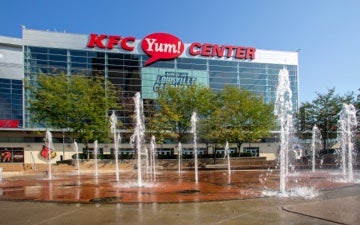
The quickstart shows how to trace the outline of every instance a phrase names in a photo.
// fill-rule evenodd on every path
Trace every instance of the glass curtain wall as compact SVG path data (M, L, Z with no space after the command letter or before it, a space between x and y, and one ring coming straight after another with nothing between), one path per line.
M20 80L16 80L10 79L0 78L0 119L3 120L8 120L10 121L15 120L19 122L17 127L22 127L23 123L22 118L23 112L22 95L23 97L22 81ZM8 126L6 125L4 124L4 126Z
M144 55L138 55L117 53L90 51L59 49L45 48L25 46L24 51L25 78L31 82L36 82L36 78L38 74L56 75L63 73L68 75L77 74L83 74L87 76L104 76L108 79L121 90L120 102L122 109L116 112L117 116L124 123L124 129L132 127L133 101L133 97L136 92L141 92L142 84L147 82L145 76L142 79L141 70L141 65L148 60L148 56ZM158 61L145 68L159 68L159 71L170 70L168 71L186 70L193 76L206 74L207 78L206 84L215 91L221 91L225 86L230 85L236 86L242 89L246 89L263 98L266 103L274 103L279 70L285 67L289 70L291 86L293 93L293 104L295 112L298 106L298 81L297 66L293 65L287 65L258 63L239 61L187 58L178 58L170 61ZM145 113L154 110L153 99L144 99ZM29 112L25 110L25 127L32 127L37 125L31 124ZM25 91L25 109L28 101L28 96Z
M123 109L116 112L117 116L126 124L131 124L132 121L129 114L133 112L132 108L132 96L141 89L141 82L139 70L139 56L122 54L89 51L58 49L45 48L25 46L24 51L25 79L35 84L39 74L44 74L50 76L62 74L72 75L79 74L91 77L94 76L104 76L112 82L120 91L121 104ZM37 127L40 125L31 123L30 114L27 110L25 114L26 127ZM25 109L28 105L29 95L25 91Z

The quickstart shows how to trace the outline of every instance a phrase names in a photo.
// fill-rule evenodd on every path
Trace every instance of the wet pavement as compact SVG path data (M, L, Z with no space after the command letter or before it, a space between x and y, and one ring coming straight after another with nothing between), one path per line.
M159 172L156 176L144 176L142 182L138 183L136 171L129 171L121 173L121 178L118 182L113 174L105 173L96 177L92 174L83 174L79 176L72 174L54 174L50 180L48 176L35 175L17 176L5 179L0 184L0 200L15 200L72 203L172 203L195 202L227 200L236 200L278 195L279 185L279 171L257 170L234 170L230 175L225 171L200 171L198 182L194 182L194 172L186 171L179 174L173 171L167 171ZM315 173L307 170L287 177L287 189L290 196L297 195L306 197L313 196L317 190L324 190L351 185L343 180L342 175L325 171L319 171Z
M299 184L316 185L318 192L315 197L301 196L292 197L249 195L254 190L275 188L276 173L266 174L266 180L262 171L243 171L232 175L231 185L221 185L226 177L222 172L216 175L201 172L198 189L188 186L182 186L178 184L178 190L158 188L133 192L128 196L133 196L132 201L124 202L124 192L130 189L112 185L113 190L118 190L119 198L115 198L114 192L109 192L109 188L104 183L108 182L113 185L113 178L107 175L96 184L90 176L83 176L80 180L72 179L73 185L69 185L70 179L66 176L55 176L52 181L27 176L4 179L0 184L0 224L50 224L54 225L59 224L162 224L315 224L360 224L360 184L347 184L340 182L330 182L324 178L325 174L294 176L289 180L289 185ZM206 183L210 183L209 187L217 187L219 192L214 194L208 193ZM230 194L220 192L230 189L232 193L241 193L246 195L234 195L233 199L226 197ZM165 201L161 201L164 197L159 197L157 202L157 197L167 193L175 192ZM148 195L153 196L151 201L140 201L135 203L139 198L144 200ZM218 198L205 199L201 196L217 196ZM247 178L246 182L241 182L236 177ZM99 190L90 192L98 195L85 194L92 189ZM79 198L67 201L72 195ZM106 196L98 193L113 193ZM182 180L191 179L185 175ZM201 185L201 179L208 181ZM74 193L66 197L65 193ZM163 179L158 176L159 182ZM54 186L49 189L49 184ZM259 181L257 186L255 179ZM251 185L251 189L245 188ZM183 189L184 193L178 191ZM101 199L106 201L95 201ZM24 189L27 184L27 191Z

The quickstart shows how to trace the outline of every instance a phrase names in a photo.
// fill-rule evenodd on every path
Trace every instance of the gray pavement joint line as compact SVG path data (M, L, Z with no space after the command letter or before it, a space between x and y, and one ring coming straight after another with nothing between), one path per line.
M302 213L288 209L285 207L281 207L282 210L287 212L292 213L299 215L313 218L321 220L328 222L334 223L336 224L347 225L351 225L349 224L348 224L332 220L320 217L307 214L303 213Z
M254 213L259 211L263 208L259 208L256 210L245 213L240 214L240 215L233 216L229 218L224 219L220 221L215 222L217 223L212 223L213 225L217 224L221 224L228 221L233 220L237 218L238 218Z
M59 214L55 216L53 216L47 219L43 220L40 222L33 224L34 225L39 225L47 222L51 222L50 221L55 219L61 217L71 214L75 213L81 210L81 208L79 208L75 210L72 210Z

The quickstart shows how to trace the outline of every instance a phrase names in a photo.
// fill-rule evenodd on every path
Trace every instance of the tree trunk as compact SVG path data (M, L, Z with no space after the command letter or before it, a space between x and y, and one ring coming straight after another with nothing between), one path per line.
M240 158L241 152L241 147L243 142L242 141L238 141L236 142L239 155Z
M216 143L213 147L213 156L214 164L216 164Z
M87 153L87 158L89 161L90 158L89 145L88 143L85 143L85 149Z

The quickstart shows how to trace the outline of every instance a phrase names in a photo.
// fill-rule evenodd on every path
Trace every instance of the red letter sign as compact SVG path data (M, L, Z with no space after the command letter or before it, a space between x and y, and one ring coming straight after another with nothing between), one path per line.
M142 41L142 48L144 52L150 56L150 59L146 62L145 62L144 66L146 66L157 61L161 59L173 59L181 55L184 50L184 45L180 39L175 36L165 33L152 33L154 34L147 35Z
M105 48L105 46L102 41L107 38L107 35L99 35L99 36L96 34L91 34L90 37L90 39L88 43L87 47L94 48L96 46L100 48Z
M20 123L20 120L6 120L0 119L0 127L3 128L18 128Z

